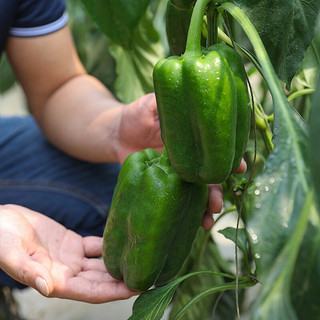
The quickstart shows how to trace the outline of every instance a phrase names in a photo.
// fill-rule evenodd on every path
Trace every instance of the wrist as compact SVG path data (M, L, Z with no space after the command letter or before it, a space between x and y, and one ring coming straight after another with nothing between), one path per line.
M96 124L94 123L91 125L101 129L96 129L101 132L95 135L101 139L101 147L98 146L98 150L103 150L101 156L101 162L120 162L121 137L120 132L121 123L123 115L123 111L126 105L118 105L117 107L110 109L106 111L96 120Z

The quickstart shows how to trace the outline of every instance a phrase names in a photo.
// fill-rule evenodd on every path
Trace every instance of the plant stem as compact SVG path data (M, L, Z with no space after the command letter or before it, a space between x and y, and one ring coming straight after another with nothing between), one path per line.
M290 102L300 96L305 95L311 94L316 90L312 89L303 89L298 91L297 91L293 93L288 97L288 101Z
M172 320L178 320L182 318L187 310L189 308L200 300L208 295L219 292L227 291L228 290L232 290L236 288L236 283L234 282L229 282L231 283L226 283L220 286L210 288L202 292L194 297L176 314ZM247 279L238 283L238 288L247 288L255 285L257 283L253 280L251 279Z
M245 48L239 45L238 43L234 42L233 42L237 49L239 49L253 64L257 69L262 76L263 76L263 73L260 65L258 61L254 55ZM218 26L218 38L222 40L226 43L231 46L233 45L231 40L226 33L224 33Z
M270 127L268 117L264 112L261 106L255 105L255 114L256 126L260 133L263 140L268 153L269 154L271 153L274 147L272 140L273 135Z
M190 24L189 29L186 46L186 50L184 54L184 56L191 55L197 55L201 56L202 55L201 46L201 33L203 21L203 16L204 16L207 5L211 0L197 0L197 1L193 10L193 11Z
M204 254L208 241L211 235L211 230L205 230L205 233L203 239L202 239L200 248L198 252L197 260L196 260L194 269L199 271Z
M291 121L292 114L290 113L293 108L288 101L281 88L279 85L279 80L273 68L272 64L262 41L258 33L249 19L239 7L229 1L220 5L219 10L226 10L238 21L248 37L255 51L257 57L262 69L262 73L272 95L274 105L275 121L277 121L277 125L281 126L291 133L293 140L299 141L300 137L298 137ZM297 161L297 169L301 178L302 189L307 192L309 187L308 182L305 178L303 161ZM303 159L301 151L295 143L293 146L293 152L296 156L296 159Z
M272 136L272 133L268 124L269 118L256 107L255 110L255 117L257 128L259 131L265 144L266 148L269 154L273 149ZM242 47L238 44L234 42L235 46L251 61L262 76L263 76L262 70L260 65L256 58L248 51L244 48ZM231 46L232 46L232 42L231 40L222 30L218 28L218 37L226 43ZM273 120L273 116L272 114L272 118Z
M231 206L222 212L219 216L215 221L215 224L225 215L228 213L236 211L237 209L235 205L233 205Z

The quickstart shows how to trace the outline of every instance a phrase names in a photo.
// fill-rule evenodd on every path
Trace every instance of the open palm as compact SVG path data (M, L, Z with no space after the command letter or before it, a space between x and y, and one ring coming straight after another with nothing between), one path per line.
M139 292L129 290L122 281L116 280L109 275L102 260L98 258L102 252L102 238L96 237L82 237L74 232L66 229L65 227L51 219L39 213L19 206L9 205L2 207L0 213L0 267L12 277L20 282L33 287L46 296L77 300L93 303L101 303L114 300L125 299L137 294Z

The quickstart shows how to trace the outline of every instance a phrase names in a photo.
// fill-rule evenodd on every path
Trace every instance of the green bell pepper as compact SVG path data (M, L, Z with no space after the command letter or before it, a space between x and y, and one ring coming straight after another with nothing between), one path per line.
M171 164L184 181L200 183L220 183L226 180L238 167L247 143L250 126L250 106L243 63L237 52L225 45L216 45L207 50L201 50L201 31L205 9L210 0L198 0L194 8L189 29L185 53L181 57L173 56L159 61L154 68L154 84L163 143L166 147Z
M238 168L240 164L243 155L246 149L247 142L249 138L251 123L251 115L250 100L248 91L247 86L247 78L243 63L241 58L237 51L231 47L223 43L219 43L211 46L207 49L210 51L217 51L224 56L228 63L231 69L237 93L237 106L236 137L235 154L234 158L233 165L231 172L235 172Z
M201 224L208 200L208 189L206 185L194 184L183 181L171 166L165 150L161 155L153 149L146 150L129 155L122 165L113 197L104 233L103 256L106 267L111 276L123 280L129 288L143 291L155 284L161 285L169 281L178 273L189 254L198 229Z

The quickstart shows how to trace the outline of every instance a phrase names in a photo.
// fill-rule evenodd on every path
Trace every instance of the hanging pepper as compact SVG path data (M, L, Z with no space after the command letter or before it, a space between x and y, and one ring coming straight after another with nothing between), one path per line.
M181 57L173 56L159 61L154 68L154 86L158 109L162 139L166 147L171 164L177 172L185 181L201 183L220 183L224 181L236 170L239 165L248 140L250 119L250 107L244 69L241 59L235 51L230 54L228 45L213 46L208 50L201 50L201 31L205 9L210 0L198 0L194 8L189 29L185 53Z
M165 150L161 155L153 149L146 150L129 155L122 166L114 193L110 210L104 233L103 256L106 267L111 276L123 280L129 288L144 291L154 284L161 285L169 281L178 273L189 254L198 229L200 227L208 199L208 189L206 185L194 184L183 181L171 166Z
M223 43L221 43L210 46L207 51L217 51L224 56L228 63L231 69L237 93L237 110L236 133L236 137L235 154L234 158L233 165L231 172L235 172L238 168L240 164L243 154L244 154L249 136L251 124L251 114L250 101L249 94L247 88L246 74L241 57L240 56L235 49Z

